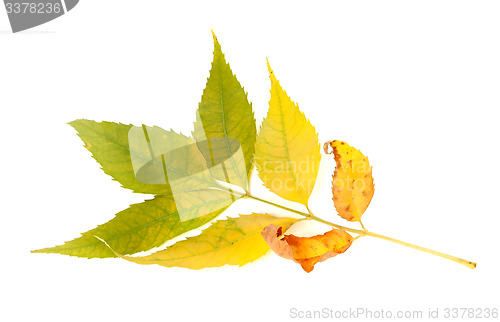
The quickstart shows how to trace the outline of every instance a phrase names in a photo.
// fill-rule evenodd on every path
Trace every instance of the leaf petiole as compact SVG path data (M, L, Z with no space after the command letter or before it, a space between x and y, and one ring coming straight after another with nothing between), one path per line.
M299 215L311 218L311 214L302 212L291 208L286 207L270 201L253 196L249 194L247 194L246 197L250 199L254 199L254 200L269 204L270 205L280 208L287 211L292 212Z
M280 205L273 202L250 195L247 194L246 197L252 199L286 210L305 217L341 230L349 232L358 234L361 236L369 236L381 239L388 241L411 248L431 254L447 259L451 260L472 269L476 268L476 263L460 258L447 254L423 247L402 241L397 239L372 232L365 229L364 230L360 230L346 227L327 221L312 214L303 212Z

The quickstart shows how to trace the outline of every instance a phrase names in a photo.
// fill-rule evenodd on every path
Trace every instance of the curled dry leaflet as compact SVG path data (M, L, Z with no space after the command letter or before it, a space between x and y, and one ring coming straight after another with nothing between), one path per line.
M311 272L316 264L346 252L359 237L368 236L379 238L442 257L473 268L477 265L472 262L375 233L366 229L362 223L362 216L369 205L374 193L374 183L368 158L345 142L335 140L324 143L324 152L335 159L336 167L332 182L333 203L339 216L348 221L359 223L360 229L348 228L316 216L309 208L309 199L316 181L321 157L321 147L314 127L282 88L268 63L271 82L271 95L268 112L257 134L253 110L246 93L227 64L219 43L214 35L214 54L212 66L197 112L191 137L157 127L137 126L108 122L98 122L80 119L69 123L75 128L86 147L105 172L127 189L155 196L120 212L110 221L82 234L82 236L58 246L32 251L36 253L55 253L88 258L118 257L134 263L197 269L227 265L244 265L259 258L271 250L278 255L299 264L307 272ZM277 207L288 211L289 217L278 217L263 212L216 220L228 207L240 199L252 199L269 205L271 211ZM301 205L303 212L253 195L249 180L254 165L265 187L278 196ZM314 220L330 226L331 230L321 235L302 237L287 233L288 229L301 220ZM196 236L187 238L149 255L139 257L130 255L160 247L173 238L208 223L211 225Z

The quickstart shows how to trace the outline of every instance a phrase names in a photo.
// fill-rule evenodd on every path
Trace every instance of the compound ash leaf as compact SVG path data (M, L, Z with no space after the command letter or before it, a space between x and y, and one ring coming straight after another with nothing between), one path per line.
M357 221L361 222L361 217L370 203L374 193L374 184L372 174L372 169L367 158L358 150L341 141L334 140L326 142L324 146L325 153L333 153L328 151L328 147L332 148L336 164L336 168L333 177L332 187L333 195L333 201L338 214L343 218L349 221Z
M248 102L247 95L226 61L220 45L214 33L214 52L212 66L209 77L200 102L194 127L193 136L197 142L207 141L210 146L213 140L223 139L225 144L219 142L219 146L223 145L225 152L217 152L228 156L229 160L225 165L230 169L227 181L246 189L254 156L256 136L256 125L251 103ZM241 148L242 156L238 157L237 150ZM230 139L238 141L240 145L233 144Z
M167 194L171 191L167 184L150 184L139 181L136 176L132 162L132 156L135 160L140 159L148 161L152 161L147 145L137 146L130 149L129 142L129 132L132 126L119 123L107 122L97 122L90 120L81 119L68 123L78 131L79 136L96 161L100 164L104 172L120 183L125 188L130 189L136 193L157 194ZM165 137L164 141L171 149L192 143L192 140L180 134L170 131L166 131L158 127L148 128Z
M167 241L183 233L199 227L215 218L227 208L228 193L205 189L197 191L191 191L184 196L176 195L176 199L183 198L184 202L191 202L191 208L186 208L180 212L177 207L174 195L158 195L153 199L137 204L132 205L127 209L120 212L110 221L82 234L82 236L58 246L32 251L34 253L56 253L80 257L97 258L116 257L114 253L94 236L99 236L107 241L111 247L122 254L132 254L160 246Z
M260 235L261 231L270 224L283 225L287 226L299 220L287 217L279 218L264 214L253 214L251 215L243 215L239 217L216 221L199 235L176 243L166 249L144 257L134 257L117 255L129 261L143 265L156 264L167 267L183 267L193 269L200 269L208 267L219 267L225 265L244 265L261 257L270 249Z
M316 180L321 158L318 136L314 128L305 116L299 109L298 105L293 102L282 88L268 63L271 82L271 97L267 116L263 121L256 143L256 163L259 176L269 190L286 199L307 205Z
M283 228L275 225L270 225L261 232L264 239L275 253L280 256L294 261L300 264L305 271L309 273L313 270L316 263L321 262L344 252L349 248L353 241L352 236L346 232L335 228L322 235L318 235L310 237L299 237L292 235L285 235L281 237Z

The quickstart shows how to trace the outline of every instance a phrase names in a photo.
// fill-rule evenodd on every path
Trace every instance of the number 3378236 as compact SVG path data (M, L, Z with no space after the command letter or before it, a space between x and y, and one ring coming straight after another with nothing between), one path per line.
M498 308L492 308L494 309L486 308L444 308L444 318L486 318L484 319L492 318L497 319L499 316Z
M27 13L36 14L43 14L60 13L62 9L60 3L33 3L25 2L21 3L17 2L15 3L6 3L5 6L8 14L14 13L15 14L29 14Z

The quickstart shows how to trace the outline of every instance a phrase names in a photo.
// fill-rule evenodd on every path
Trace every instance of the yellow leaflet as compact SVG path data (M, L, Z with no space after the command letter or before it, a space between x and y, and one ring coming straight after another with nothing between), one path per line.
M328 145L332 147L336 165L332 187L334 204L336 209L341 217L350 221L361 221L361 217L369 205L374 193L374 186L372 174L372 169L367 158L358 150L349 146L347 143L335 140L330 142L325 142L325 152L328 152Z
M282 88L268 64L271 82L271 98L269 103L270 107L267 116L263 121L256 143L256 160L259 176L269 190L286 199L307 205L310 196L315 184L321 158L317 134L314 128L304 115L299 109L298 105L293 102Z
M243 215L237 218L216 221L199 235L179 242L165 249L148 256L140 257L118 256L129 261L144 265L155 264L167 267L184 267L192 269L199 269L207 267L219 267L227 264L241 266L253 261L264 255L270 248L261 236L261 231L270 224L281 225L289 225L297 221L297 219L285 217L279 218L263 214L253 214L251 215Z

